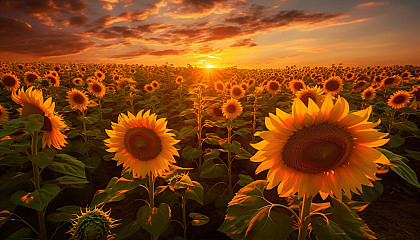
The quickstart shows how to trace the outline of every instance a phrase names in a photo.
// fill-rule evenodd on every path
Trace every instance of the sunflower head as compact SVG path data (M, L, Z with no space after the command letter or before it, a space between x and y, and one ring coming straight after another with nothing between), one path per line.
M246 92L249 88L249 86L247 82L242 82L240 85L242 89Z
M42 91L35 89L32 86L25 91L22 88L16 92L13 92L11 96L12 100L16 103L22 105L21 114L24 118L33 114L41 114L44 118L44 123L40 131L43 132L42 143L42 148L49 147L53 146L58 149L60 149L67 143L66 136L61 132L68 129L61 116L57 115L54 110L55 104L50 96L44 103L43 98Z
M100 81L103 81L101 80L105 79L105 75L102 71L98 70L96 70L94 74L96 78Z
M324 95L323 97L324 90L317 86L313 87L306 87L296 93L296 97L302 101L307 107L310 99L312 99L316 104L321 105Z
M341 91L343 87L343 82L341 78L337 76L334 76L329 78L324 82L323 87L325 92L334 95Z
M156 90L155 89L151 84L147 84L144 86L144 90L148 92L148 93L152 93Z
M396 92L388 99L388 102L387 102L389 106L395 109L399 109L406 106L410 100L411 99L411 95L409 92L402 90L400 90Z
M383 79L382 83L382 87L387 88L397 85L400 81L401 80L399 76L393 75L395 76L390 76Z
M375 90L373 87L369 87L365 89L362 93L362 99L374 99L376 95Z
M140 111L136 116L129 112L128 115L122 114L118 117L118 123L112 123L112 130L105 130L110 138L105 140L105 144L109 147L108 152L116 152L114 160L118 161L117 165L121 164L131 172L132 172L134 177L143 178L147 176L161 176L163 172L167 171L171 165L175 163L174 155L179 156L176 149L173 145L180 141L173 139L174 134L168 132L171 131L165 127L167 123L165 119L161 119L157 120L155 114L151 115L149 111L146 112Z
M250 78L248 81L248 84L250 87L254 85L255 83L255 79L254 78Z
M296 93L301 90L305 88L306 87L305 83L301 80L293 80L289 82L289 89L294 93Z
M207 109L207 114L212 118L217 121L218 120L224 119L224 117L222 109L220 105L220 104L217 103L212 105Z
M53 75L51 72L49 75L48 73L45 77L48 81L50 85L57 87L58 87L60 83L60 79L59 78L57 73L57 75Z
M105 212L100 208L95 208L93 209L87 208L84 213L83 210L80 215L76 218L72 220L73 225L69 233L73 235L71 239L80 240L107 240L111 235L111 229L116 226L116 221L110 217L110 210Z
M222 111L224 116L229 119L233 119L237 117L242 114L243 109L241 103L235 99L229 99L224 103L222 107Z
M100 82L95 80L89 83L88 91L94 95L96 97L102 98L105 94L105 86Z
M151 82L151 86L156 90L157 89L159 89L160 85L158 81L154 80Z
M10 73L5 73L7 74L2 75L1 80L1 82L8 91L16 91L20 86L20 80L14 75Z
M82 111L83 111L86 109L87 109L89 103L89 99L85 93L84 92L74 88L73 89L67 92L67 101L69 102L72 109L78 109Z
M30 72L26 72L24 76L24 82L28 85L32 85L36 83L34 82L40 78L38 74L34 72L28 71Z
M216 83L215 81L214 87L217 92L223 92L225 89L225 84L221 81L217 81Z
M269 82L268 80L266 87L268 92L272 94L275 94L279 92L280 90L280 84L275 80L270 80Z
M0 122L5 122L9 121L9 116L8 112L4 107L0 105Z
M83 81L80 77L77 77L73 79L72 82L74 85L83 85L84 82Z
M413 97L412 102L410 105L412 108L417 109L419 106L420 108L420 85L417 85L413 86L413 87L411 92L410 92Z
M177 79L176 77L175 81L177 84L181 84L184 80L183 76L177 76Z
M381 122L368 122L371 111L371 107L357 112L349 113L349 105L344 98L338 97L336 103L333 105L332 96L328 94L320 107L310 98L308 107L299 99L294 100L291 115L278 109L265 120L268 131L256 133L264 140L251 146L259 150L250 160L261 163L256 170L256 174L269 168L267 176L268 184L266 188L270 189L278 185L278 194L283 198L298 193L299 198L305 195L314 197L319 192L324 200L328 195L335 196L341 199L343 191L347 196L351 196L351 192L362 193L362 185L372 186L371 180L376 180L377 167L375 163L389 164L389 160L380 152L374 148L387 143L389 139L382 139L389 134L372 129Z
M238 85L234 85L234 87L233 85L230 91L231 95L231 97L235 99L239 99L243 97L244 97L245 93L245 92L242 87Z

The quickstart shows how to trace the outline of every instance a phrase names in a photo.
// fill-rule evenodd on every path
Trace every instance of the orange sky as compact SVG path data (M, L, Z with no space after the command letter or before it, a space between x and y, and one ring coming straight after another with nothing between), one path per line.
M170 63L179 66L192 65L202 67L210 64L220 67L236 66L243 68L276 68L288 65L328 65L341 63L346 66L357 66L407 64L420 65L420 13L420 0L370 1L346 0L335 1L331 0L242 0L238 1L216 0L95 0L1 0L0 8L0 60L5 61L21 60L27 61L82 62L107 63L133 63L149 65Z

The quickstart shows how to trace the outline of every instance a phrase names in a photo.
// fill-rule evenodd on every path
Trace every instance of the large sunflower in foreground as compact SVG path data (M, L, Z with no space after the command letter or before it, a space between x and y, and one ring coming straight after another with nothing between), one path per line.
M155 114L150 114L150 110L146 112L140 111L136 116L129 112L128 115L120 114L118 118L118 123L112 123L112 130L105 130L110 138L105 140L105 144L109 147L108 152L115 152L114 160L118 161L117 165L123 164L123 167L132 172L134 177L143 178L147 176L161 176L163 172L169 170L169 166L176 162L173 155L180 156L173 145L180 141L173 138L174 134L168 132L171 130L166 128L167 121L163 118L157 120Z
M267 189L271 189L278 185L278 193L281 198L297 193L299 198L304 195L313 197L319 192L324 200L328 195L335 196L341 199L343 190L348 197L353 193L362 193L362 184L372 186L371 180L376 180L377 167L375 163L388 164L389 160L380 152L372 147L383 146L390 139L382 139L389 134L372 129L381 122L368 122L371 111L371 107L349 114L349 103L343 98L339 97L333 105L332 96L328 94L320 107L309 98L308 108L299 98L294 101L291 115L278 109L265 120L268 131L256 133L264 140L251 146L259 150L250 160L254 162L262 162L256 170L256 174L268 169L267 179L268 183Z
M44 116L44 124L40 130L43 134L42 141L42 149L46 146L51 147L52 144L56 149L60 149L67 143L66 136L61 132L68 128L61 117L54 112L55 104L50 96L44 103L43 98L42 91L30 87L25 92L22 88L16 92L12 93L11 97L14 102L23 106L21 110L21 115L24 117L34 114L39 114Z

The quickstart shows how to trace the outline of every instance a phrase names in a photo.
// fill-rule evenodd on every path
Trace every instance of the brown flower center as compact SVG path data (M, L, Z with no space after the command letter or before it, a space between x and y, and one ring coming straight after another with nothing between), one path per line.
M36 106L30 103L25 103L22 108L22 109L21 113L24 118L33 114L39 114L43 116L44 118L44 123L42 128L41 129L41 130L46 131L51 131L52 129L52 125L50 119L46 116L45 115L44 111Z
M227 109L227 112L231 113L235 113L237 109L237 107L233 104L229 104L226 109Z
M278 90L279 86L279 84L275 82L271 82L269 85L269 88L272 90Z
M162 149L161 140L154 131L148 128L142 127L137 127L128 130L125 136L124 143L128 152L137 159L141 161L148 161L153 159L158 156Z
M396 104L401 104L405 102L406 101L406 97L402 95L400 95L396 96L393 100L393 102Z
M303 84L300 82L296 82L294 85L294 89L297 91L299 91L303 88Z
M5 76L3 80L3 84L6 86L13 86L17 83L16 82L15 78L14 78L10 76Z
M37 76L34 74L28 74L26 77L27 81L31 83L32 83L36 82L34 81L37 80Z
M102 91L102 87L98 84L93 84L92 86L92 90L95 92L100 93Z
M322 123L322 124L306 127L294 133L288 140L283 149L282 156L286 165L298 171L315 174L332 170L339 166L345 165L347 162L353 146L353 138L348 132L339 126L327 123Z
M384 84L389 85L389 84L393 84L394 83L396 79L392 77L388 77L390 78L385 79Z
M328 91L336 91L338 90L340 86L338 81L332 80L331 80L327 82L325 86Z
M80 94L79 93L75 93L72 98L73 98L73 101L77 104L83 104L85 102L85 98Z
M242 93L242 89L238 88L238 87L232 89L232 94L235 96L240 96Z
M370 98L372 96L372 92L368 91L369 92L365 92L365 98Z

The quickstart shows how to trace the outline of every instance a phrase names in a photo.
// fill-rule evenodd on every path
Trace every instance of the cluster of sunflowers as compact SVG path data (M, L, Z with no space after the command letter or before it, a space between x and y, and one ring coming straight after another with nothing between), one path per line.
M206 147L207 140L201 138L203 126L208 126L209 131L219 123L228 127L227 149L228 155L229 186L233 194L234 188L231 183L231 153L235 151L231 133L235 122L241 117L253 126L244 136L251 134L253 140L243 143L254 148L240 147L245 152L253 152L248 159L259 164L251 175L256 175L268 169L263 188L269 190L277 187L277 196L286 198L297 197L299 210L281 204L297 217L298 239L306 239L309 227L316 233L320 230L315 221L310 221L312 200L319 194L321 199L333 198L339 201L351 200L354 193L362 195L366 186L374 187L373 181L379 180L377 175L384 169L395 167L388 157L390 153L378 148L388 143L387 135L392 134L390 126L385 134L375 127L381 125L381 118L371 122L372 108L364 105L377 101L386 114L387 108L395 109L392 115L387 115L391 126L395 123L395 111L400 110L404 114L404 108L417 109L420 105L419 67L407 66L364 68L345 68L341 66L305 68L289 67L282 69L254 70L228 69L201 70L190 66L186 68L133 65L92 65L36 63L32 64L12 63L2 63L1 93L8 93L15 104L22 105L18 112L22 118L40 114L43 118L43 125L31 136L35 144L30 154L37 154L36 135L42 132L42 149L52 146L57 149L65 148L69 140L65 132L71 129L63 117L56 112L56 103L62 111L66 107L80 111L81 119L87 119L89 109L98 106L101 111L104 98L108 95L108 103L112 101L112 97L123 96L131 103L130 111L117 113L117 121L105 126L107 137L103 141L107 152L115 154L111 157L134 179L148 179L148 187L143 186L149 193L150 221L145 225L138 223L156 239L163 229L155 229L155 211L161 211L154 204L156 178L164 178L185 166L179 166L183 157L178 151L186 148L187 143L177 140L182 129L169 130L167 118L157 118L165 113L151 107L153 111L137 109L135 96L141 94L141 98L172 98L187 108L192 106L191 99L181 97L195 91L198 82L204 83L198 104L195 100L192 108L197 108L200 161L198 170L202 172L201 158ZM232 221L241 218L232 213L235 206L242 203L238 198L244 194L246 186L230 197L225 222L219 230L236 239L246 237L257 238L246 229L238 229ZM101 213L105 220L96 216L76 219L90 219L107 222L106 235L97 233L101 240L110 237L110 228L116 226L108 214L94 206L94 210L81 214L87 216L88 212ZM188 174L182 173L181 177L171 176L179 190L193 188L200 184L191 180ZM90 233L76 220L70 232L76 240ZM5 107L0 104L0 122L8 122L12 102L6 102ZM36 189L40 189L40 173L37 166L33 164ZM83 120L83 140L88 143L87 120ZM55 91L60 87L66 89L66 101ZM201 94L213 97L201 107ZM205 125L201 123L203 108L208 117ZM46 239L45 227L40 226L40 238ZM185 221L185 196L181 194L183 211ZM41 210L37 216L42 226L44 216ZM201 224L196 215L191 215L197 227ZM184 220L182 224L185 238L187 225ZM48 93L48 98L44 101L43 87ZM325 218L327 225L330 220L321 212L316 212ZM180 94L180 100L173 94L176 90ZM350 108L361 108L351 113ZM98 101L89 100L89 94ZM251 178L250 184L257 183ZM3 155L0 151L0 162ZM32 199L26 196L25 201ZM405 120L410 116L406 113ZM255 143L256 138L261 140Z

